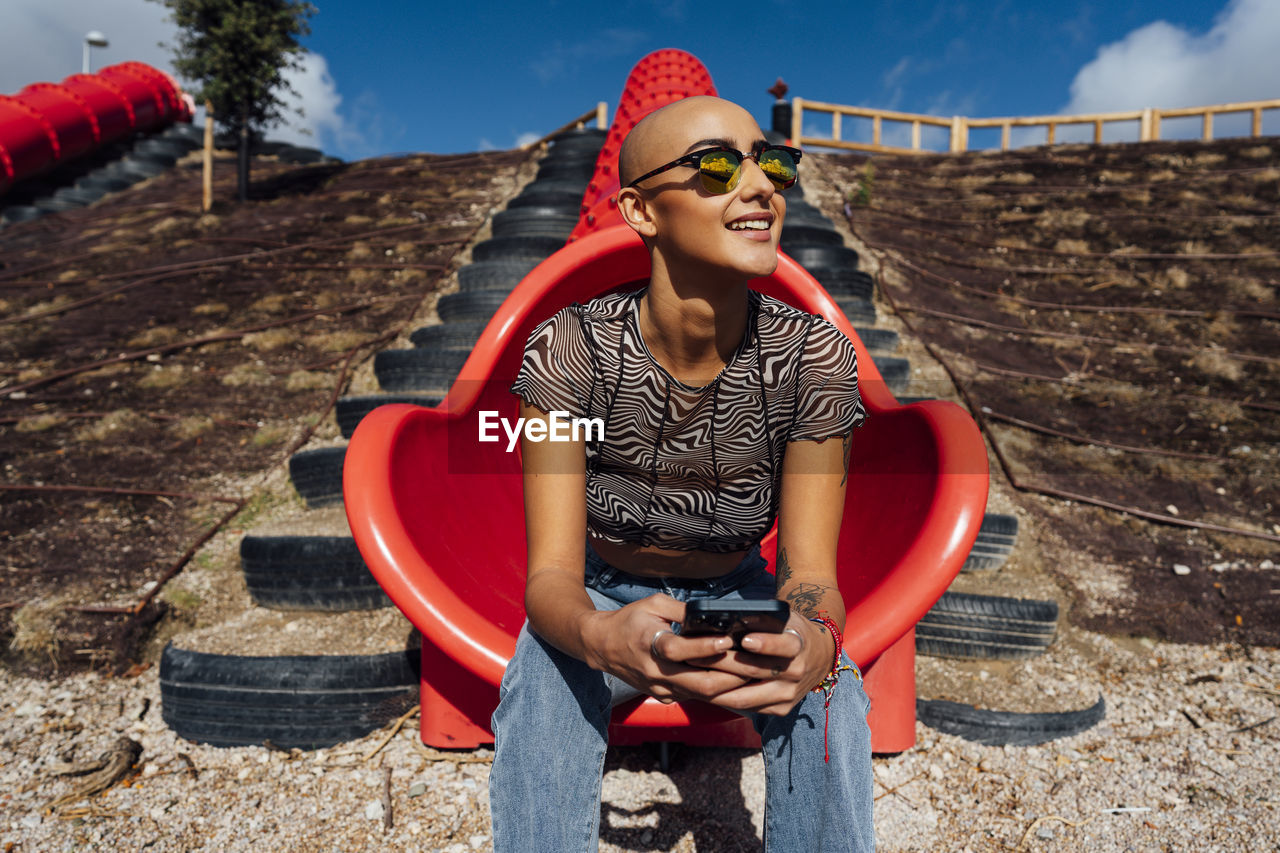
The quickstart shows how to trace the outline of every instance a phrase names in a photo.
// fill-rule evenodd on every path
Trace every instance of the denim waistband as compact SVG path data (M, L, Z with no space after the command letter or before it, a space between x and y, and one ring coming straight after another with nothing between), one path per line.
M769 563L760 554L760 544L753 545L736 567L724 575L710 578L690 578L645 576L628 573L609 564L594 551L588 538L586 546L585 581L587 586L598 589L611 583L621 583L652 588L659 591L679 590L716 595L726 594L749 584L762 574Z

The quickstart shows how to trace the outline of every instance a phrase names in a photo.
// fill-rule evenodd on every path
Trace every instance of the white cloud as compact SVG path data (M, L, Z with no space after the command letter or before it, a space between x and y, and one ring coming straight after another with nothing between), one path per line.
M146 0L17 0L0 0L4 5L4 25L0 27L0 94L15 93L31 82L58 81L81 71L84 34L98 29L108 38L109 47L92 49L92 69L126 61L140 61L174 74L171 59L177 32L164 5ZM286 115L286 124L267 130L267 137L313 147L346 157L368 155L369 139L339 109L343 101L322 54L304 54L302 69L288 76L301 98L286 94L288 104L301 106L306 116ZM366 108L362 128L377 124L379 119Z
M1280 68L1280 4L1272 0L1231 0L1216 17L1208 33L1196 34L1164 21L1156 21L1133 31L1119 41L1101 47L1094 59L1079 70L1070 87L1070 101L1061 112L1071 114L1163 107L1197 106L1277 97Z

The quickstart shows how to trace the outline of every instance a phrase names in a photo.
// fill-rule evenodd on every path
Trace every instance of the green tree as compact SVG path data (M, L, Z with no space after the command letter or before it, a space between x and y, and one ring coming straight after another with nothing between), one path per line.
M179 76L200 86L194 95L198 103L211 102L218 125L238 137L238 199L247 200L249 181L249 148L251 137L283 120L286 106L280 95L294 91L285 78L287 71L301 68L301 56L306 50L297 40L311 32L308 20L317 8L304 0L153 0L167 7L179 31L174 51L174 66Z

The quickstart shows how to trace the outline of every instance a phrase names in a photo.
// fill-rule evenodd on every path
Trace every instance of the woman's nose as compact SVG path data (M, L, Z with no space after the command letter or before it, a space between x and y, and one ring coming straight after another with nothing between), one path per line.
M740 167L742 173L739 178L740 194L745 197L751 197L760 196L766 198L770 198L776 190L774 184L763 171L756 160L751 157L745 157Z

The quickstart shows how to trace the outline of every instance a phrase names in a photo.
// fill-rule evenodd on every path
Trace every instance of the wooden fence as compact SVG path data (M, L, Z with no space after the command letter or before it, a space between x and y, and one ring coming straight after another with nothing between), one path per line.
M585 113L581 116L550 132L538 140L521 146L522 149L529 149L538 146L546 145L552 138L566 131L585 127L587 123L594 120L596 129L608 130L608 110L606 102L598 102L596 108Z
M1263 110L1280 110L1280 99L1173 109L1148 109L1085 115L993 118L941 117L825 103L794 98L791 139L800 146L814 146L876 152L903 153L936 153L921 146L922 127L932 126L949 129L949 152L969 151L969 131L975 128L1001 128L1001 150L1009 150L1012 127L1046 127L1046 144L1055 145L1057 128L1075 125L1093 125L1093 143L1103 142L1103 125L1118 122L1138 122L1138 141L1160 140L1162 119L1200 117L1202 121L1202 140L1213 140L1214 116L1225 114L1250 113L1252 117L1251 137L1261 136ZM846 140L842 135L842 120L845 116L871 120L871 143ZM805 112L830 114L832 131L829 138L802 135ZM894 129L906 126L910 127L910 147L888 145L881 143L886 123Z

